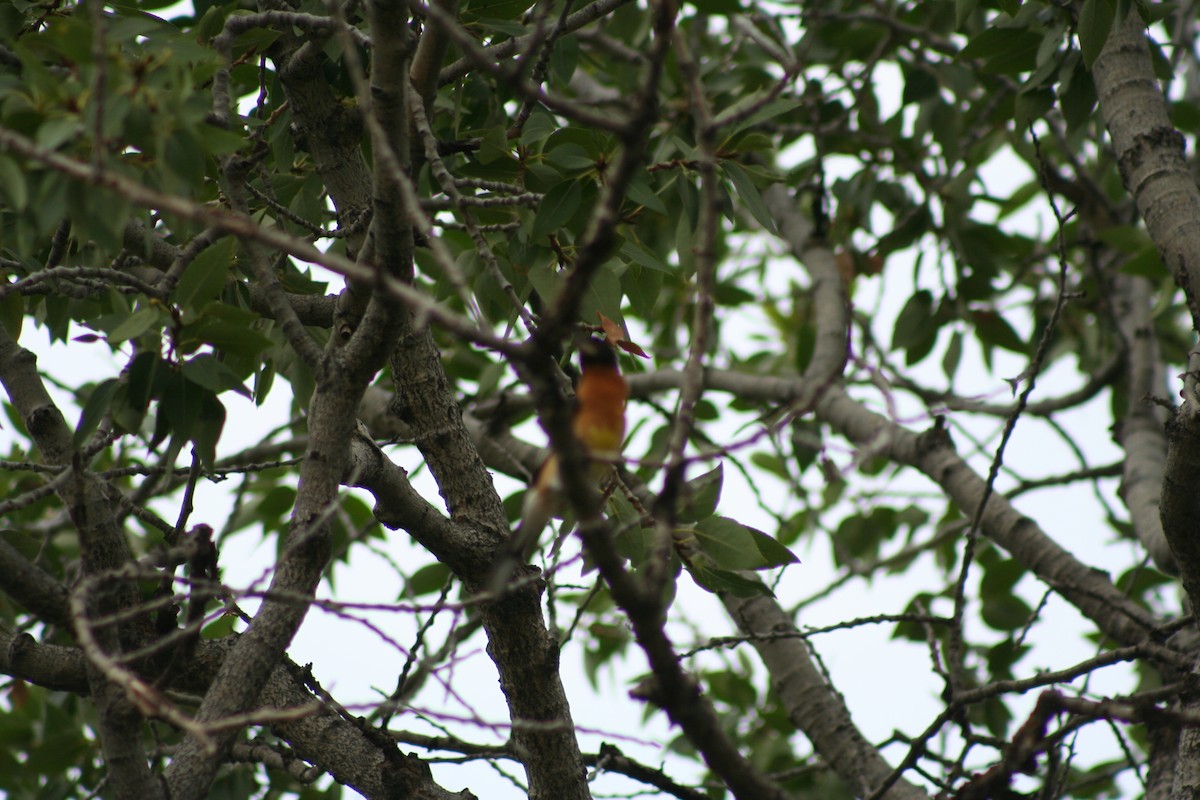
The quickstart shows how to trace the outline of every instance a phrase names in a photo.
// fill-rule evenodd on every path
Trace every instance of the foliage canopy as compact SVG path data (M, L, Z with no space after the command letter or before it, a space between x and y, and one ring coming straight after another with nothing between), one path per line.
M54 1L0 5L0 374L6 398L0 495L0 671L9 676L0 729L0 790L15 798L337 797L528 797L559 800L627 793L679 798L1176 797L1195 782L1199 710L1186 680L1200 648L1181 596L1200 603L1195 335L1200 325L1200 197L1181 145L1200 128L1195 6L1109 0L743 3L738 0L208 2L181 11L159 0L107 4ZM570 422L574 347L587 330L618 344L631 392L626 460L608 486L595 487ZM288 654L310 608L357 623L399 659L362 665L373 700L351 707ZM547 455L535 419L561 463L566 519L501 591L490 590L529 479ZM222 557L248 538L273 544L267 579L232 581ZM373 554L400 590L380 603L359 602L363 554ZM630 742L621 714L667 732L655 746ZM865 664L886 701L840 691ZM599 699L613 717L580 723L571 705ZM482 760L508 781L466 770Z

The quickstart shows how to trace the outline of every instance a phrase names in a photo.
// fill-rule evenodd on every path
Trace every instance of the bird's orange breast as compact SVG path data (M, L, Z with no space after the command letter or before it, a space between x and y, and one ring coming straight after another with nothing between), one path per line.
M576 391L577 408L573 425L574 433L587 448L590 455L597 458L615 459L620 455L625 433L625 407L628 395L628 387L616 369L593 368L585 370Z

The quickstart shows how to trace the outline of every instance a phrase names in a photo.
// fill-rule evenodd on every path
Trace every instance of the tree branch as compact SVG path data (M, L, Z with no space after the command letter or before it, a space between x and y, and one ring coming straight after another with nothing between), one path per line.
M114 490L88 470L73 443L71 431L46 390L36 369L36 357L13 341L4 326L0 325L0 381L47 463L69 467L70 475L54 484L78 532L84 573L89 576L128 563L132 557L117 517L119 506L112 498ZM125 796L136 796L151 799L162 797L162 785L151 775L143 744L142 718L120 686L111 683L102 672L89 663L89 686L98 712L101 743L114 788ZM95 609L106 613L135 607L139 598L132 586L118 584L97 596ZM110 653L120 652L123 639L135 641L149 632L133 630L144 620L135 620L120 629L105 631L99 644ZM27 571L22 573L26 580L32 576Z
M1034 522L1014 509L1005 497L994 496L982 520L982 532L1056 590L1115 640L1127 645L1141 641L1154 626L1153 617L1119 591L1105 575L1087 567L1051 539ZM869 447L874 455L885 455L902 464L915 467L940 486L960 508L972 508L978 503L984 481L954 452L951 444L932 437L933 432L918 435L864 407L838 387L830 387L817 405L817 415L860 447ZM813 389L797 378L777 378L709 369L705 374L706 388L732 393L751 401L792 403L796 397L812 394ZM683 375L672 369L630 377L631 394L639 396L678 387Z
M1093 67L1097 95L1125 187L1130 192L1165 265L1173 272L1177 284L1185 291L1194 329L1200 331L1200 263L1193 256L1200 251L1200 193L1184 159L1184 138L1171 123L1164 96L1155 75L1146 39L1145 25L1136 10L1129 11L1123 21L1116 24Z

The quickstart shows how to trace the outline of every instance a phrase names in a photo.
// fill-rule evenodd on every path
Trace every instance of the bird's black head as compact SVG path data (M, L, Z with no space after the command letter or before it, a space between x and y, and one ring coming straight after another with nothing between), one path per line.
M585 370L591 367L603 367L616 368L618 364L616 350L604 340L593 337L588 337L580 340L578 348L581 366Z

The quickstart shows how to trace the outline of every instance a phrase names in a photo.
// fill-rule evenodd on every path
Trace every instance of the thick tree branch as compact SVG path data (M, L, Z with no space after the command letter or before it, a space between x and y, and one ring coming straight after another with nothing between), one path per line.
M1102 391L1110 386L1121 371L1123 359L1119 354L1109 359L1093 372L1088 374L1083 384L1077 388L1062 395L1028 403L1023 413L1026 416L1047 416L1080 406L1095 397ZM889 376L889 380L897 387L910 391L936 411L942 409L1004 417L1011 415L1015 407L1015 401L998 403L929 389L918 384L899 371Z
M1194 256L1200 251L1200 194L1183 157L1183 138L1170 122L1163 94L1154 75L1142 21L1137 13L1131 13L1113 30L1094 67L1097 92L1126 189L1132 194L1162 259L1185 292L1194 330L1200 330L1200 264ZM1195 396L1195 381L1190 375L1184 386L1184 403L1167 426L1168 449L1160 505L1162 526L1193 607L1200 603L1200 544L1193 532L1200 508L1194 488L1200 481L1200 398ZM1195 356L1188 369L1195 370Z
M1155 75L1146 39L1145 25L1136 10L1130 10L1123 22L1117 24L1093 66L1099 105L1108 128L1124 184L1132 196L1163 261L1173 273L1177 284L1185 290L1194 330L1200 330L1200 262L1194 255L1200 252L1200 190L1193 179L1184 156L1184 139L1170 121L1164 96Z
M70 465L70 474L55 484L57 493L67 508L79 536L84 574L90 575L127 564L131 557L118 516L119 504L113 501L114 490L88 470L73 443L71 432L46 390L36 369L36 357L13 341L4 326L0 325L0 381L47 463L60 466ZM162 796L162 786L151 774L144 748L142 718L120 686L110 683L102 672L90 665L88 675L92 698L98 710L101 743L114 787L124 796L138 796L151 800ZM91 612L106 613L133 608L139 599L134 587L122 583L98 595ZM111 654L120 651L123 641L141 639L147 632L135 631L143 620L135 620L119 629L107 629L101 636L101 646ZM25 579L32 573L22 572Z
M496 55L478 44L473 36L461 27L449 12L436 3L425 4L415 0L409 0L409 6L418 12L423 11L429 24L436 27L463 52L473 67L493 75L499 80L504 81L509 89L544 105L582 125L595 129L617 133L626 125L625 120L596 112L570 100L548 92L541 87L526 80L519 70L508 69L497 63ZM640 110L634 105L635 114Z
M28 634L23 633L15 634L0 628L0 673L11 675L51 690L71 692L82 695L88 693L87 663L83 653L77 648L38 643Z
M1160 351L1150 315L1152 301L1149 281L1144 278L1117 274L1114 279L1114 303L1118 326L1126 341L1127 415L1116 425L1116 437L1126 453L1119 492L1129 511L1135 534L1157 567L1168 574L1177 574L1178 569L1163 530L1159 499L1162 491L1167 449L1164 425L1167 414L1154 400L1166 389L1166 379Z
M773 598L762 597L747 599L725 596L721 600L741 631L753 637L752 644L759 653L792 723L808 737L816 750L846 784L855 797L867 796L891 774L892 768L855 726L841 694L830 684L815 665L805 642L798 638L758 638L782 631L795 630L795 623ZM882 796L888 800L927 800L927 793L902 778Z
M1012 555L1062 595L1115 640L1127 645L1142 641L1155 624L1149 614L1118 590L1107 576L1087 567L1055 542L1032 520L1019 513L1005 498L994 495L982 520L982 532ZM953 450L944 433L918 435L863 407L839 387L829 387L817 406L817 415L853 442L905 465L913 466L937 483L960 508L974 508L982 494L983 481ZM794 398L811 394L813 389L797 378L775 378L710 369L705 376L707 388L733 393L745 399L774 403L792 403ZM676 388L683 377L679 371L665 370L629 378L633 397Z
M992 496L981 521L981 532L1009 552L1019 561L1057 591L1108 634L1124 645L1142 641L1154 624L1150 615L1116 588L1107 576L1086 566L1044 533L1035 522L1020 513L1002 496ZM913 466L930 478L961 508L976 508L983 494L985 482L955 452L947 434L934 431L918 436L868 410L839 389L830 391L818 406L818 416L857 444L888 455L899 463Z
M583 8L569 15L563 24L563 33L570 33L580 29L612 13L623 6L629 4L632 0L596 0ZM507 39L496 45L486 48L484 52L493 60L498 61L508 58L527 49L530 43L538 34L537 32ZM443 86L461 79L469 73L476 62L475 58L468 55L440 70L439 84Z
M67 591L63 584L31 562L7 541L0 539L0 590L44 622L61 627L70 627Z
M366 387L383 363L396 340L399 321L368 317L352 339L351 346L326 351L309 411L310 440L301 469L291 528L271 582L271 595L312 597L330 555L328 510L338 501L338 493L349 459L349 446L355 430L354 412ZM239 714L251 708L304 618L309 604L268 597L220 670L196 716L200 725ZM202 799L238 731L214 731L215 752L197 735L188 735L165 774L175 800Z
M820 674L804 642L798 639L755 639L754 643L793 722L807 735L816 750L855 794L863 797L881 784L893 770L858 730L840 693ZM831 252L819 241L813 241L813 224L798 211L785 189L777 185L764 194L778 229L792 253L809 271L816 318L817 341L808 367L800 382L807 388L790 402L796 413L806 413L840 378L848 355L849 310L845 292ZM742 598L726 596L721 599L741 631L754 637L771 632L797 630L794 622L772 597ZM917 800L927 795L908 781L898 781L885 796L891 800Z

